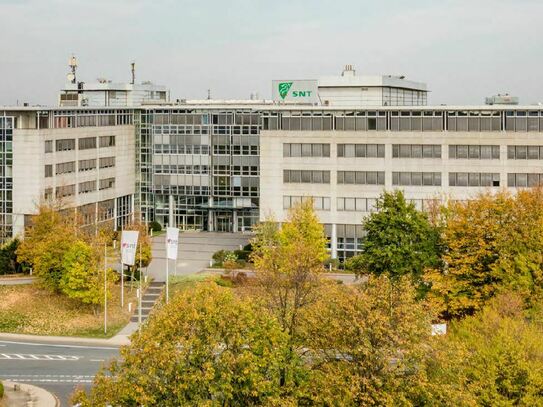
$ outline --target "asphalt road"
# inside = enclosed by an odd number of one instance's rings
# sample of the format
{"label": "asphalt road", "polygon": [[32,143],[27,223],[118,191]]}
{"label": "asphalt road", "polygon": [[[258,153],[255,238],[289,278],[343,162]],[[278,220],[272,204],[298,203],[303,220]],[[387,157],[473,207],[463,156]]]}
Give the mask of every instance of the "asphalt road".
{"label": "asphalt road", "polygon": [[102,365],[112,358],[118,356],[118,347],[87,346],[83,345],[5,341],[0,339],[0,379],[32,384],[47,389],[59,398],[62,406],[69,406],[69,397],[75,388],[82,386],[89,388],[95,375]]}

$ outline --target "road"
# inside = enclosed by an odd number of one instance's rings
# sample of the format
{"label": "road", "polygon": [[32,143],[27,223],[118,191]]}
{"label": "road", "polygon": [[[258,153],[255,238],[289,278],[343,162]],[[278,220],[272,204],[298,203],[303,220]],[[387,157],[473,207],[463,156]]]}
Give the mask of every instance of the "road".
{"label": "road", "polygon": [[59,398],[62,406],[69,406],[68,399],[74,389],[80,386],[90,387],[94,376],[103,364],[112,358],[119,356],[118,348],[113,346],[110,347],[47,343],[20,342],[0,340],[0,379],[32,384],[47,389]]}

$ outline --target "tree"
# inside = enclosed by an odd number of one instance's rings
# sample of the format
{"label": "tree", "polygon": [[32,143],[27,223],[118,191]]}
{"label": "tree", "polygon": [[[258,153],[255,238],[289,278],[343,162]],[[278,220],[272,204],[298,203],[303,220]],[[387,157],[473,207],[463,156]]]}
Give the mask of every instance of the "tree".
{"label": "tree", "polygon": [[[426,368],[430,385],[430,392],[436,405],[531,406],[543,406],[543,344],[542,340],[543,328],[539,314],[539,322],[529,317],[523,309],[525,300],[517,293],[501,293],[493,299],[477,314],[460,321],[452,322],[448,335],[435,338],[430,359]],[[446,402],[452,398],[463,401],[454,403]]]}
{"label": "tree", "polygon": [[319,301],[303,311],[304,343],[311,370],[311,396],[313,405],[335,405],[348,406],[371,405],[389,406],[422,404],[426,383],[424,374],[419,367],[424,363],[426,348],[430,335],[430,317],[423,304],[416,300],[416,292],[408,277],[401,277],[393,283],[386,275],[369,277],[367,282],[352,286],[325,284]]}
{"label": "tree", "polygon": [[446,268],[430,270],[424,278],[431,286],[429,297],[444,319],[459,318],[476,313],[494,296],[503,290],[516,290],[522,292],[528,306],[541,300],[543,283],[543,191],[539,188],[520,191],[515,197],[504,191],[494,194],[485,192],[475,199],[466,202],[450,201],[442,211],[443,238],[446,248],[443,257]]}
{"label": "tree", "polygon": [[391,192],[384,192],[377,202],[377,211],[368,216],[363,222],[363,226],[366,233],[362,243],[362,253],[348,260],[345,266],[359,275],[371,273],[377,275],[385,274],[395,279],[405,275],[410,275],[416,282],[420,281],[423,271],[429,267],[438,267],[440,263],[441,246],[439,229],[431,225],[426,214],[417,210],[413,204],[406,202],[402,190]]}
{"label": "tree", "polygon": [[25,231],[25,237],[17,249],[17,257],[19,262],[25,262],[31,265],[34,273],[45,287],[55,291],[60,291],[60,283],[63,273],[63,259],[64,255],[78,237],[83,238],[84,234],[80,231],[76,216],[72,211],[62,211],[60,204],[43,204],[38,207],[38,213],[32,217],[32,223]]}
{"label": "tree", "polygon": [[137,406],[218,406],[295,405],[292,390],[279,386],[280,370],[287,363],[298,363],[297,369],[302,369],[299,360],[286,359],[287,337],[275,319],[255,302],[245,301],[233,295],[232,291],[210,282],[201,284],[193,291],[183,291],[175,297],[149,320],[139,333],[133,335],[130,346],[121,349],[121,359],[114,362],[97,376],[93,387],[88,395],[81,391],[75,395],[73,402],[81,402],[83,406],[108,405]]}
{"label": "tree", "polygon": [[14,274],[22,271],[26,268],[25,265],[18,262],[16,253],[20,243],[19,239],[14,238],[3,245],[0,249],[0,274]]}
{"label": "tree", "polygon": [[104,273],[107,273],[107,281],[110,284],[116,281],[117,276],[115,272],[111,270],[105,270],[99,266],[100,255],[96,253],[96,249],[83,241],[80,240],[75,242],[65,254],[63,260],[63,265],[64,271],[59,286],[62,293],[85,304],[92,305],[96,314],[101,306],[104,304],[105,296],[104,290],[106,289],[104,281]]}
{"label": "tree", "polygon": [[[323,263],[327,257],[326,242],[323,226],[319,222],[314,210],[312,201],[308,200],[297,206],[290,211],[286,220],[280,227],[272,221],[264,222],[257,230],[255,239],[251,242],[253,247],[252,260],[254,264],[256,273],[255,297],[262,299],[268,309],[277,319],[283,331],[287,336],[289,344],[289,361],[298,358],[298,351],[302,346],[299,335],[301,310],[318,300],[318,289],[320,285],[320,276],[324,270]],[[289,363],[281,369],[281,386],[289,387],[296,377],[289,369]]]}

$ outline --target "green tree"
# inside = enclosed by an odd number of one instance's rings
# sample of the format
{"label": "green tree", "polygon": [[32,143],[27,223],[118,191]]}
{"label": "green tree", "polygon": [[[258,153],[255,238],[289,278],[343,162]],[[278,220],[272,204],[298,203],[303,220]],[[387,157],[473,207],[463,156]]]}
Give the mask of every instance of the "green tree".
{"label": "green tree", "polygon": [[232,291],[210,282],[201,284],[194,290],[183,291],[153,316],[140,332],[132,336],[131,344],[121,350],[121,359],[112,363],[108,368],[97,376],[89,395],[80,392],[74,396],[74,402],[81,402],[83,406],[109,405],[130,406],[218,406],[295,405],[292,390],[279,386],[281,368],[288,363],[298,363],[297,369],[303,369],[300,363],[286,358],[288,342],[277,321],[254,301],[245,301],[233,295]]}
{"label": "green tree", "polygon": [[[452,323],[448,335],[435,338],[435,342],[432,346],[432,355],[426,368],[429,382],[431,386],[429,390],[435,405],[466,406],[543,406],[543,400],[543,327],[539,321],[529,318],[524,309],[524,299],[517,293],[502,293],[489,302],[478,314]],[[462,402],[450,402],[455,399]]]}
{"label": "green tree", "polygon": [[20,239],[14,238],[3,245],[0,249],[0,274],[14,274],[22,271],[26,269],[25,265],[18,262],[16,252],[20,244]]}
{"label": "green tree", "polygon": [[378,200],[376,205],[377,211],[364,219],[363,226],[366,233],[362,243],[362,253],[349,259],[346,263],[346,267],[359,275],[371,273],[377,275],[385,274],[394,279],[406,275],[412,276],[415,281],[419,281],[425,269],[429,267],[438,267],[440,263],[441,248],[440,231],[430,223],[426,214],[417,210],[413,204],[406,202],[402,190],[391,192],[384,192]]}

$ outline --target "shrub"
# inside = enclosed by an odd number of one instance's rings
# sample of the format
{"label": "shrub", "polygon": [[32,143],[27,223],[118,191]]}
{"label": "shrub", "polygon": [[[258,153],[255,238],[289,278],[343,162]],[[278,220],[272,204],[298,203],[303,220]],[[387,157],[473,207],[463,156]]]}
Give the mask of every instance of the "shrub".
{"label": "shrub", "polygon": [[251,253],[250,251],[244,249],[242,250],[236,250],[235,249],[234,254],[238,260],[247,261],[248,261]]}
{"label": "shrub", "polygon": [[4,394],[4,388],[2,383],[0,380],[0,399],[3,398]]}
{"label": "shrub", "polygon": [[160,232],[162,229],[162,227],[160,223],[155,220],[152,220],[149,225],[151,230],[154,232]]}
{"label": "shrub", "polygon": [[224,250],[219,250],[213,254],[212,258],[215,264],[220,265],[222,265],[227,256],[229,252]]}
{"label": "shrub", "polygon": [[19,240],[15,238],[5,243],[0,249],[0,275],[5,274],[13,274],[22,271],[23,265],[18,262],[17,259],[16,251],[19,246],[20,242]]}

